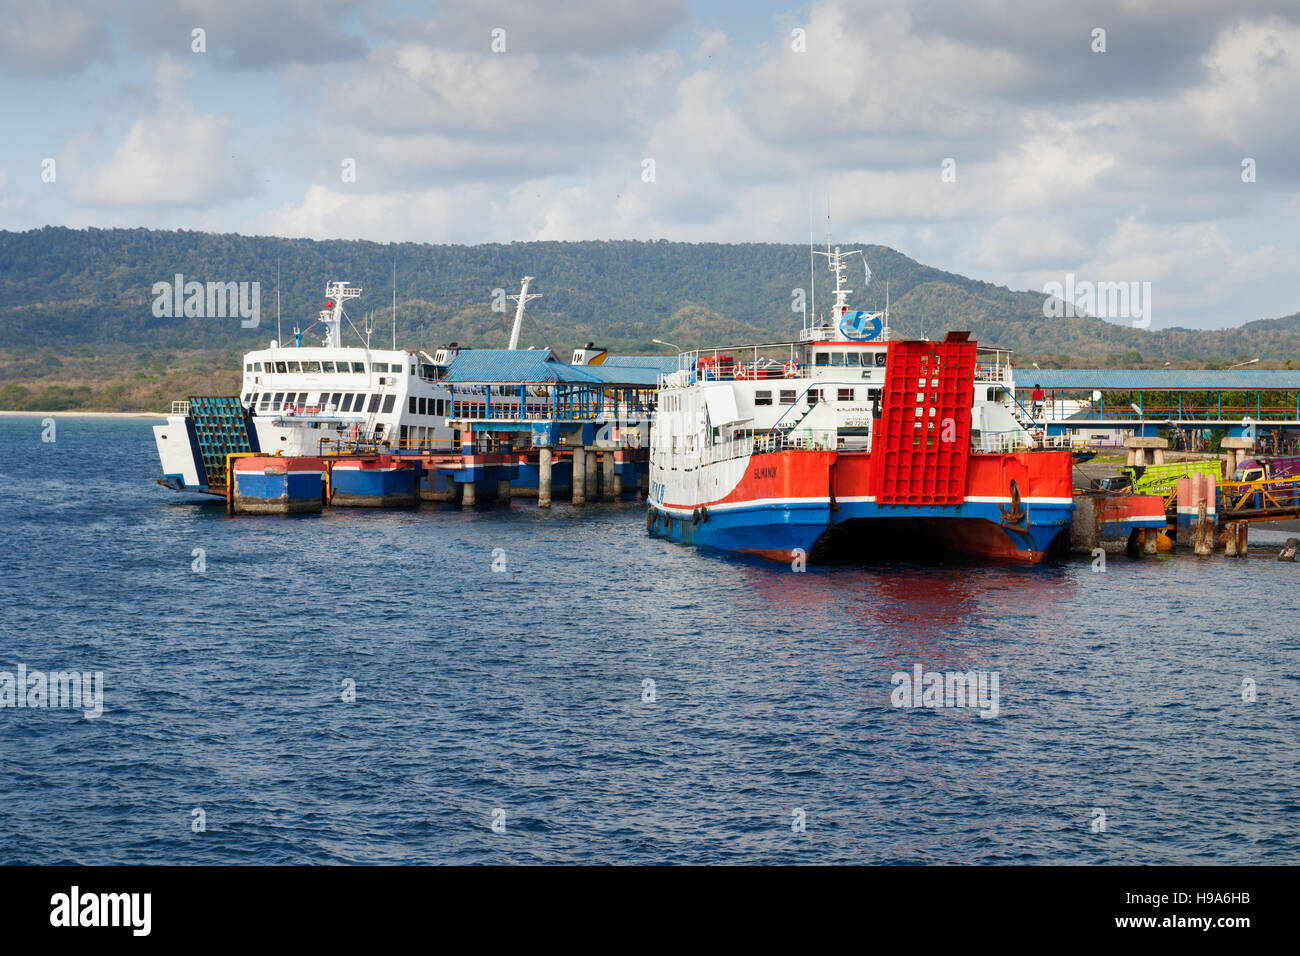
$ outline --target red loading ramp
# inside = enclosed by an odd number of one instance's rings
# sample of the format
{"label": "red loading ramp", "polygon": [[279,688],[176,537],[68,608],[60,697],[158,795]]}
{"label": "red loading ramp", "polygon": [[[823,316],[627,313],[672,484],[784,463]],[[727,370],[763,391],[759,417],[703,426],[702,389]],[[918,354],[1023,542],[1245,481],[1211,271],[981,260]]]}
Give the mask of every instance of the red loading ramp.
{"label": "red loading ramp", "polygon": [[970,438],[976,345],[973,341],[899,341],[889,343],[887,372],[882,397],[881,417],[876,424],[872,447],[872,493],[879,505],[960,505],[964,497]]}

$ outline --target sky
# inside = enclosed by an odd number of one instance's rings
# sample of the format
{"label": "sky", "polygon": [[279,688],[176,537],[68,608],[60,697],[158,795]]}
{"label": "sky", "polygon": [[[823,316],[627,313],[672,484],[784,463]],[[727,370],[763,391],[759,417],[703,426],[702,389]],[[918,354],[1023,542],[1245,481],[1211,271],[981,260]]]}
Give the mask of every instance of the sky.
{"label": "sky", "polygon": [[803,243],[830,230],[840,240],[886,244],[921,262],[997,284],[1039,291],[1051,282],[1150,282],[1152,327],[1218,328],[1297,312],[1300,294],[1292,285],[1300,241],[1300,0],[912,0],[827,0],[806,4],[689,0],[358,2],[354,0],[49,0],[0,0],[0,229],[23,230],[47,225],[183,229],[299,237],[454,243],[598,239]]}

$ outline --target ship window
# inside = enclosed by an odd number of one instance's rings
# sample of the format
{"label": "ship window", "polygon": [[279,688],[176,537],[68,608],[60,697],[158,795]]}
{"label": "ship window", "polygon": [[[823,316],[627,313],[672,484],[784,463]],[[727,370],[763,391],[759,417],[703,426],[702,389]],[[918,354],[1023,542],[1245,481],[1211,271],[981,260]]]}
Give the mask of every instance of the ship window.
{"label": "ship window", "polygon": [[413,364],[410,367],[410,375],[415,376],[417,373],[417,366]]}
{"label": "ship window", "polygon": [[[364,373],[365,367],[363,362],[351,362],[351,371],[354,373]],[[340,363],[341,367],[347,363]]]}
{"label": "ship window", "polygon": [[350,411],[352,403],[353,395],[350,393],[345,393],[342,398],[342,402],[340,406],[340,411],[345,412]]}
{"label": "ship window", "polygon": [[796,394],[795,390],[781,390],[779,396],[781,405],[793,405],[796,399]]}
{"label": "ship window", "polygon": [[829,357],[828,353],[822,352],[818,352],[815,356],[815,365],[818,367],[825,367],[829,365]]}
{"label": "ship window", "polygon": [[436,415],[441,416],[446,414],[446,406],[447,402],[443,399],[436,400]]}
{"label": "ship window", "polygon": [[337,411],[341,397],[341,393],[334,393],[330,396],[329,403],[333,409]]}
{"label": "ship window", "polygon": [[993,402],[997,400],[998,387],[995,386],[987,389],[987,401]]}
{"label": "ship window", "polygon": [[287,363],[289,373],[301,373],[301,363],[297,361],[291,361]]}
{"label": "ship window", "polygon": [[831,354],[831,365],[835,367],[841,367],[845,365],[845,353],[837,351],[832,353]]}
{"label": "ship window", "polygon": [[272,396],[271,393],[262,393],[260,397],[260,411],[266,411],[270,405]]}
{"label": "ship window", "polygon": [[262,372],[262,365],[259,361],[253,364],[253,371],[258,372]]}
{"label": "ship window", "polygon": [[[422,415],[426,415],[428,410],[427,405],[427,399],[423,397],[418,399],[418,409],[413,407],[412,411]],[[413,396],[413,402],[415,401]]]}
{"label": "ship window", "polygon": [[253,367],[252,363],[245,363],[245,372],[249,372],[253,371]]}
{"label": "ship window", "polygon": [[414,396],[408,396],[408,413],[413,414],[417,414],[417,398]]}
{"label": "ship window", "polygon": [[808,401],[810,405],[814,405],[822,401],[822,389],[810,389],[808,392]]}
{"label": "ship window", "polygon": [[850,367],[855,367],[859,366],[860,354],[857,352],[846,353],[846,365]]}
{"label": "ship window", "polygon": [[370,413],[375,413],[378,409],[381,396],[377,393],[370,395],[369,406],[367,410]]}
{"label": "ship window", "polygon": [[287,371],[287,367],[285,362],[275,362],[275,372],[282,374]]}
{"label": "ship window", "polygon": [[272,407],[277,410],[281,407],[284,397],[284,393],[276,393],[272,402]]}
{"label": "ship window", "polygon": [[755,406],[772,406],[772,392],[769,390],[760,390],[755,392],[754,399]]}
{"label": "ship window", "polygon": [[883,367],[886,365],[887,357],[887,353],[882,351],[875,352],[875,363],[876,367]]}
{"label": "ship window", "polygon": [[389,371],[388,363],[374,362],[372,366],[373,371],[377,373],[381,372],[385,373]]}
{"label": "ship window", "polygon": [[837,400],[841,402],[850,402],[854,400],[854,389],[850,388],[838,388]]}
{"label": "ship window", "polygon": [[321,369],[320,367],[320,363],[315,361],[306,361],[302,363],[303,371],[309,373],[319,373]]}
{"label": "ship window", "polygon": [[392,394],[388,394],[384,399],[382,411],[386,414],[392,412],[395,404],[395,400],[396,396]]}
{"label": "ship window", "polygon": [[326,373],[333,373],[335,369],[334,363],[331,361],[321,361],[321,370]]}

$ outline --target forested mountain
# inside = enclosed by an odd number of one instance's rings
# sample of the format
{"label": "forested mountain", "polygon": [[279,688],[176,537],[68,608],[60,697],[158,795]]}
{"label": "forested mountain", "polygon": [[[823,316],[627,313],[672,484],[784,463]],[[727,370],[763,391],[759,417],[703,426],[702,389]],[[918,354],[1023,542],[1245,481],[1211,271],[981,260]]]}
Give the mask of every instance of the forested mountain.
{"label": "forested mountain", "polygon": [[[49,227],[22,233],[0,232],[0,349],[80,346],[152,352],[187,349],[228,349],[233,357],[276,336],[277,264],[284,337],[315,320],[327,279],[345,279],[365,288],[365,296],[351,304],[350,317],[359,328],[373,310],[376,342],[390,342],[393,269],[396,265],[398,345],[429,349],[449,340],[480,347],[505,346],[514,305],[493,311],[493,289],[516,292],[522,275],[536,276],[532,289],[545,296],[530,305],[522,342],[565,350],[589,340],[619,351],[662,352],[654,337],[682,347],[789,339],[801,321],[792,308],[794,289],[809,286],[809,250],[801,245],[683,243],[662,241],[523,242],[469,246],[307,240],[145,229],[83,230]],[[856,307],[881,308],[888,287],[892,327],[901,335],[937,335],[948,329],[968,329],[982,342],[1014,348],[1024,356],[1055,364],[1217,363],[1248,356],[1284,361],[1300,354],[1300,314],[1219,331],[1141,330],[1090,318],[1045,319],[1042,293],[1018,292],[928,267],[884,246],[844,243],[865,250],[874,277],[865,295],[859,291],[851,300]],[[153,285],[179,274],[196,282],[260,282],[261,326],[243,330],[238,319],[159,318],[152,315]],[[819,311],[829,302],[829,274],[819,256],[816,295]],[[862,290],[862,272],[856,263],[849,271],[851,288]]]}

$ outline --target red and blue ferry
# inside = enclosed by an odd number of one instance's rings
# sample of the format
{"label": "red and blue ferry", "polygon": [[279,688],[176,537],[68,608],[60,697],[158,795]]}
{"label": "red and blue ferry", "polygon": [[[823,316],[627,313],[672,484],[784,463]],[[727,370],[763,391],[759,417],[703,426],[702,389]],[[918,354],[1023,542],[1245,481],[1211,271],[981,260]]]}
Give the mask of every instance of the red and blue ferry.
{"label": "red and blue ferry", "polygon": [[681,542],[784,560],[830,553],[877,557],[920,549],[930,554],[1038,562],[1048,554],[1069,524],[1073,509],[1071,452],[1035,448],[1034,422],[1015,400],[1012,359],[1008,350],[980,347],[964,333],[951,333],[942,341],[888,341],[887,314],[849,311],[843,261],[857,252],[826,251],[836,279],[833,323],[806,323],[799,342],[683,353],[679,371],[663,377],[651,443],[648,530]]}

